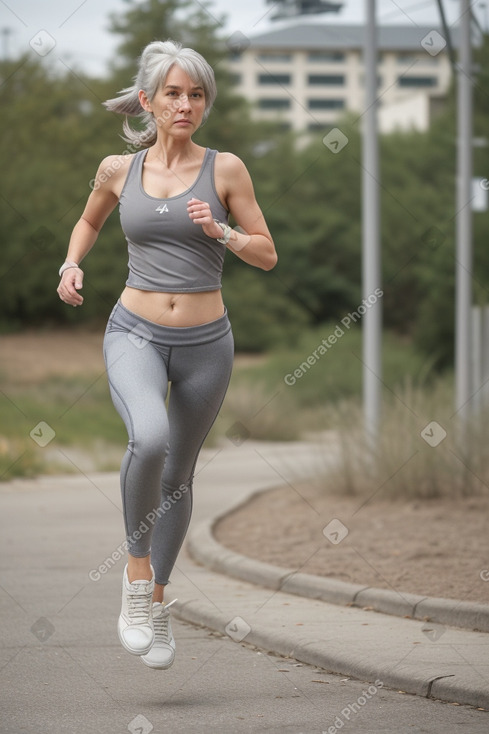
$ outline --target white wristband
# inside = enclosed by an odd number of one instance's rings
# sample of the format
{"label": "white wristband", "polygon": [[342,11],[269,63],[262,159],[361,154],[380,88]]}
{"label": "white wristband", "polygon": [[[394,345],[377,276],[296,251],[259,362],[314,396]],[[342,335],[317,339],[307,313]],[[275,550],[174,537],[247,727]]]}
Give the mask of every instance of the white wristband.
{"label": "white wristband", "polygon": [[227,224],[220,221],[216,219],[213,220],[220,226],[223,231],[222,237],[215,238],[217,241],[225,245],[227,245],[231,236],[231,227]]}
{"label": "white wristband", "polygon": [[59,276],[61,277],[64,272],[68,269],[73,268],[77,268],[79,267],[77,263],[67,261],[60,267],[59,272]]}

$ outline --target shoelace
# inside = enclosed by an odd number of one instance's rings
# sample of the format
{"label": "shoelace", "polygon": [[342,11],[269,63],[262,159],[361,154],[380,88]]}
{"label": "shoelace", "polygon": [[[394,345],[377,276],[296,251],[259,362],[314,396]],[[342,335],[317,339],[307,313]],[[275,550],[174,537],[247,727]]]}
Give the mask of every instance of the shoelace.
{"label": "shoelace", "polygon": [[157,617],[153,618],[154,627],[155,641],[169,643],[169,639],[168,626],[170,618],[170,615],[168,610],[171,605],[175,603],[178,599],[174,599],[173,601],[164,606],[162,613]]}
{"label": "shoelace", "polygon": [[127,607],[128,615],[133,622],[138,623],[143,623],[148,621],[150,612],[151,605],[152,591],[142,591],[138,585],[136,591],[127,591]]}

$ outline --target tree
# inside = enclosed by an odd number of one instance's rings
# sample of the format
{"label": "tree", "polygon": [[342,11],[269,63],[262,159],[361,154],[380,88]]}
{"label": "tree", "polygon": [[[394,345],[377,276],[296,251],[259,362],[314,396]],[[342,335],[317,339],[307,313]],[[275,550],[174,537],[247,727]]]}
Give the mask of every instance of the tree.
{"label": "tree", "polygon": [[131,82],[142,47],[155,38],[173,36],[184,42],[195,42],[211,60],[219,77],[218,124],[210,120],[200,133],[202,144],[223,149],[221,136],[229,148],[240,152],[252,147],[259,138],[261,127],[251,124],[247,103],[233,94],[223,61],[228,49],[215,35],[219,23],[202,9],[184,0],[161,2],[149,0],[143,4],[128,1],[128,14],[114,20],[114,30],[124,36],[118,58],[124,65],[114,70],[109,80],[94,80],[79,72],[55,73],[47,58],[43,60],[23,56],[15,61],[0,63],[0,101],[2,108],[0,145],[4,176],[0,198],[2,260],[0,298],[2,329],[15,329],[27,323],[31,325],[54,322],[104,320],[124,285],[127,272],[124,241],[116,211],[108,220],[96,246],[84,263],[86,300],[82,310],[67,309],[56,296],[57,269],[65,256],[70,233],[85,204],[99,162],[105,155],[127,151],[127,144],[120,138],[122,118],[108,114],[100,103]]}
{"label": "tree", "polygon": [[3,328],[14,328],[22,324],[70,318],[70,314],[62,314],[55,291],[57,283],[57,268],[64,258],[73,221],[89,193],[89,181],[93,177],[96,162],[101,156],[103,134],[111,125],[111,117],[104,115],[99,103],[102,84],[73,73],[57,76],[49,66],[25,56],[13,62],[3,62],[0,66],[0,103],[2,107],[0,145],[4,174],[0,204],[2,223],[0,238],[2,261],[0,300]]}
{"label": "tree", "polygon": [[[126,246],[116,210],[105,225],[99,241],[85,262],[84,309],[69,309],[56,298],[57,270],[66,253],[69,235],[84,206],[98,165],[103,156],[128,149],[121,137],[121,118],[107,113],[100,103],[131,83],[142,48],[156,38],[173,38],[200,51],[213,65],[219,86],[215,109],[195,138],[200,144],[237,153],[249,167],[259,201],[278,247],[279,265],[265,274],[227,253],[223,292],[231,316],[238,349],[253,350],[293,341],[305,327],[341,319],[361,304],[361,142],[356,124],[349,116],[336,123],[348,135],[348,145],[335,156],[321,141],[326,131],[310,136],[307,143],[273,125],[253,122],[249,104],[235,94],[225,61],[229,50],[218,20],[204,7],[185,0],[127,0],[127,13],[112,19],[113,29],[122,39],[109,79],[94,80],[78,72],[55,73],[47,61],[23,56],[12,62],[0,62],[0,151],[4,173],[0,190],[1,244],[0,329],[55,323],[105,321],[127,278]],[[452,89],[445,110],[426,133],[409,132],[384,135],[381,140],[383,285],[385,326],[409,337],[435,358],[440,366],[452,364],[454,323],[455,93]],[[488,214],[474,213],[474,277],[477,303],[488,303],[489,288]],[[474,89],[475,103],[474,128],[476,137],[486,137],[489,111],[489,45],[487,39],[475,54],[479,70]],[[488,146],[476,149],[475,174],[489,179],[489,150]]]}

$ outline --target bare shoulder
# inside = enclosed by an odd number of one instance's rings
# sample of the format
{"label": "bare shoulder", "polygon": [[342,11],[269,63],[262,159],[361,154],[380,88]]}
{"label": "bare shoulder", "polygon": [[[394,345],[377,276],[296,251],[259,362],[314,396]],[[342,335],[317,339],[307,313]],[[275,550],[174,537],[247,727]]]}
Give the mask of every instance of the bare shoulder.
{"label": "bare shoulder", "polygon": [[94,184],[94,188],[103,189],[116,193],[120,193],[132,160],[136,154],[118,154],[106,156],[101,162],[98,168]]}
{"label": "bare shoulder", "polygon": [[215,166],[216,164],[216,172],[218,175],[233,176],[239,175],[243,176],[248,174],[247,168],[241,159],[237,156],[229,152],[219,152],[216,157]]}
{"label": "bare shoulder", "polygon": [[217,190],[229,210],[230,198],[238,192],[251,196],[253,191],[253,186],[250,175],[243,161],[237,156],[231,153],[225,152],[217,154],[215,164],[215,179]]}
{"label": "bare shoulder", "polygon": [[119,171],[127,171],[136,153],[121,153],[118,155],[109,155],[102,159],[98,168],[97,176],[103,176],[101,175],[109,176],[113,175]]}

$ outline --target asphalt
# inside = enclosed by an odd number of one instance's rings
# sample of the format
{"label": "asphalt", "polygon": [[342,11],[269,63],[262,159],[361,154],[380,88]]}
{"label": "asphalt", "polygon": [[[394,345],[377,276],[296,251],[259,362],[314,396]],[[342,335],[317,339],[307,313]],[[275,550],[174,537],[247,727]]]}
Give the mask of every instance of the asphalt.
{"label": "asphalt", "polygon": [[[133,732],[288,732],[298,734],[344,731],[373,732],[456,732],[463,726],[475,733],[487,731],[489,705],[489,636],[484,632],[488,609],[485,605],[462,609],[457,601],[407,597],[399,590],[399,603],[372,589],[339,587],[309,576],[250,561],[219,546],[211,533],[215,520],[258,491],[303,479],[328,465],[323,449],[307,443],[269,444],[242,441],[238,436],[232,444],[202,451],[196,473],[194,514],[186,543],[177,562],[166,599],[179,598],[174,606],[177,659],[170,671],[151,671],[119,646],[116,629],[124,555],[118,479],[116,474],[89,474],[15,481],[0,486],[1,562],[1,732],[69,732],[73,734]],[[406,610],[431,619],[402,617]]]}

